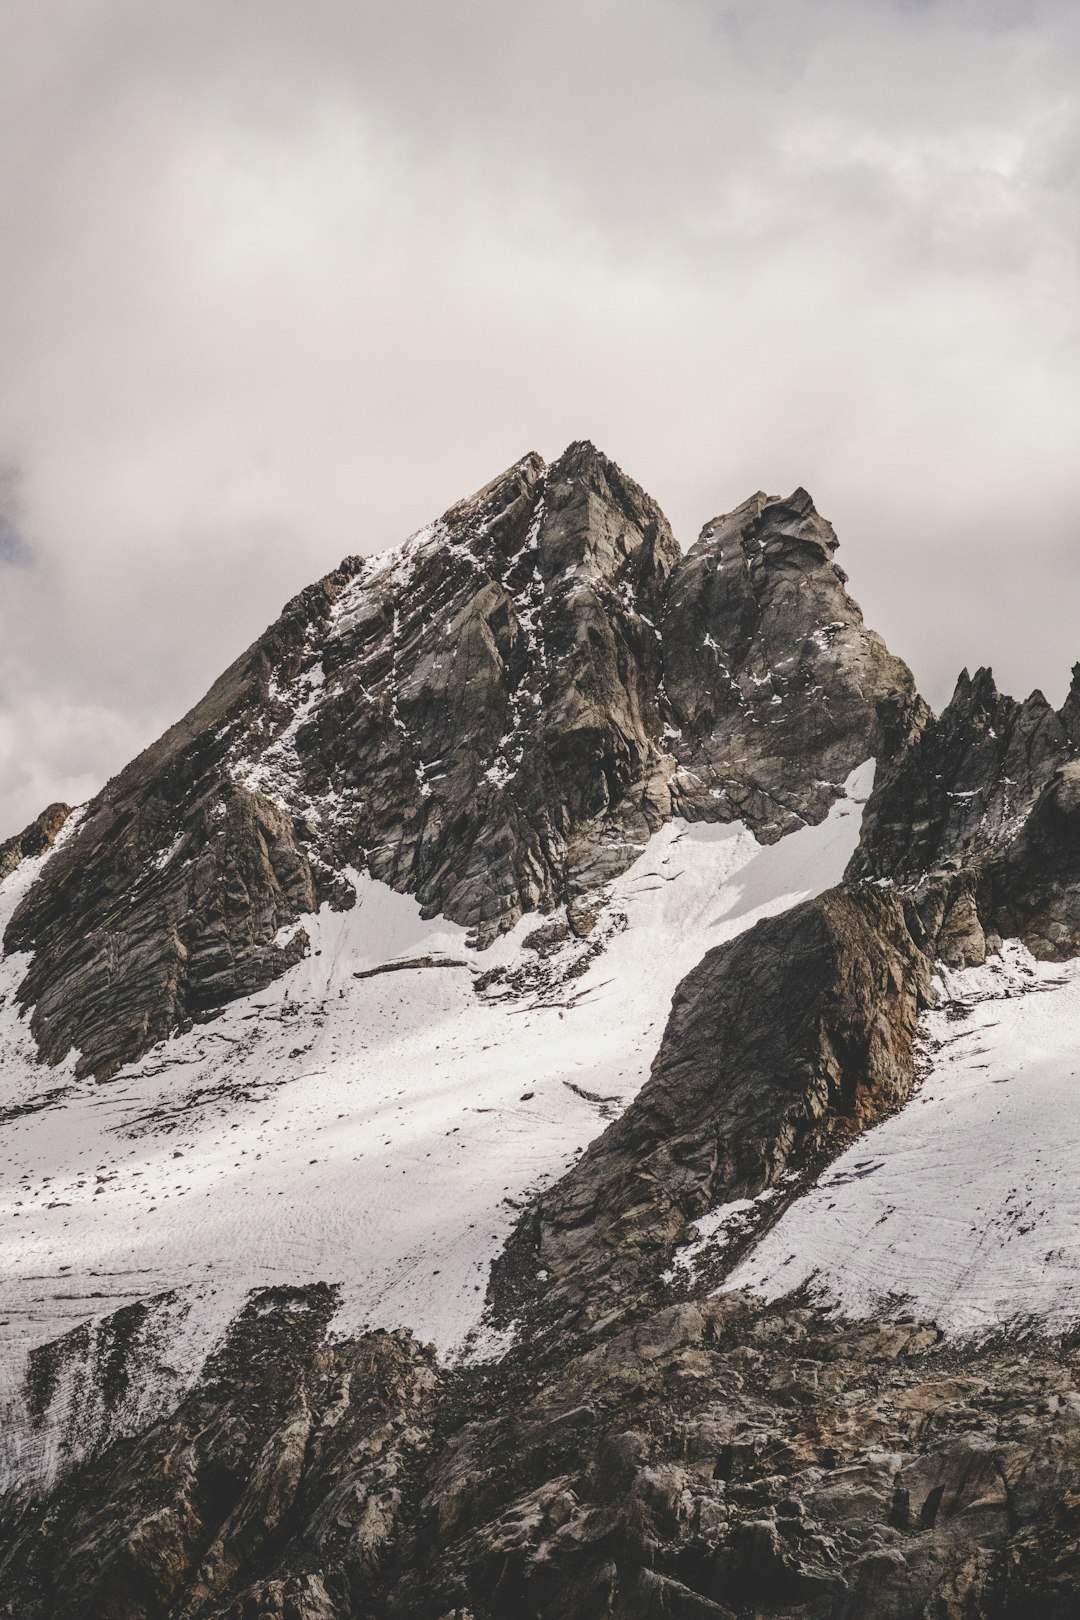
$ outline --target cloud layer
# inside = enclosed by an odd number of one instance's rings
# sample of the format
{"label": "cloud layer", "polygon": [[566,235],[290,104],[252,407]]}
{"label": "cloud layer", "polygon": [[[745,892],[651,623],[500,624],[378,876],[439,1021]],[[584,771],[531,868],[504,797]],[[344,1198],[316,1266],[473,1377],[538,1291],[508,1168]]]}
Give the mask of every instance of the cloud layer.
{"label": "cloud layer", "polygon": [[855,594],[935,704],[945,701],[960,665],[992,662],[1003,686],[1061,696],[1080,647],[1077,429],[1080,424],[1080,12],[1064,0],[752,0],[394,0],[156,0],[0,0],[0,199],[5,237],[0,298],[0,838],[55,797],[83,798],[190,704],[291,593],[349,553],[390,545],[531,447],[553,456],[573,437],[590,436],[656,495],[683,540],[760,486],[778,494],[804,483],[837,526]]}

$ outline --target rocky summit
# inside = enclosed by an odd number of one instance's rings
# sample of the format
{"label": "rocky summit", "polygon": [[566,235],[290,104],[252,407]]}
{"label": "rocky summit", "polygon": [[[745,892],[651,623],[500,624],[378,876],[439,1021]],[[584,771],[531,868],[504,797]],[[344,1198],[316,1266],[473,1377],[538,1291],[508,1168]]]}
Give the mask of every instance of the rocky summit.
{"label": "rocky summit", "polygon": [[5,1218],[0,1286],[0,1616],[45,1620],[1076,1620],[1080,1584],[1080,665],[1064,707],[1003,696],[982,669],[935,716],[849,596],[833,530],[806,492],[752,496],[681,550],[656,502],[589,442],[548,463],[532,453],[391,553],[350,559],[294,599],[196,707],[83,807],[53,806],[0,848],[0,1160]]}

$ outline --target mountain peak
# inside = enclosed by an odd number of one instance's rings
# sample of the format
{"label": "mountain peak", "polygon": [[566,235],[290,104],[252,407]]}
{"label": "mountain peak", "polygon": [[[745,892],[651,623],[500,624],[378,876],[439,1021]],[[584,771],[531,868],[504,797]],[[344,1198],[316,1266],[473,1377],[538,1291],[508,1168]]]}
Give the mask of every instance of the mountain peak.
{"label": "mountain peak", "polygon": [[580,439],[571,442],[551,464],[551,471],[557,475],[572,476],[596,468],[606,471],[610,469],[619,470],[614,462],[608,457],[589,439]]}
{"label": "mountain peak", "polygon": [[[836,540],[803,491],[783,501],[758,496],[712,526],[684,558],[657,503],[591,442],[575,441],[550,466],[532,451],[390,555],[348,563],[302,593],[191,713],[99,795],[65,849],[21,903],[8,926],[6,947],[34,953],[20,996],[50,1061],[77,1047],[81,1070],[107,1074],[193,1016],[202,1017],[284,973],[306,946],[293,925],[313,907],[352,903],[345,870],[365,872],[491,941],[529,909],[547,910],[625,868],[649,835],[675,812],[711,821],[742,817],[764,839],[825,815],[854,767],[893,748],[916,712],[912,678],[865,627],[828,556]],[[226,888],[237,898],[223,914],[214,897]]]}
{"label": "mountain peak", "polygon": [[771,496],[759,490],[731,512],[718,516],[705,525],[692,551],[738,544],[750,568],[794,566],[811,569],[822,563],[830,563],[838,544],[833,526],[818,513],[808,492],[800,487],[787,497]]}
{"label": "mountain peak", "polygon": [[499,510],[522,493],[534,489],[547,470],[545,461],[536,451],[530,451],[519,458],[500,474],[472,494],[452,504],[443,515],[441,522],[454,526],[472,513],[481,513],[490,509]]}
{"label": "mountain peak", "polygon": [[548,464],[531,452],[387,556],[346,562],[302,592],[185,717],[76,816],[56,805],[0,850],[0,1021],[8,1246],[0,1287],[5,1377],[0,1455],[5,1612],[52,1620],[94,1612],[161,1620],[210,1615],[589,1614],[865,1613],[1032,1613],[1076,1587],[1074,1382],[1068,1336],[1080,1320],[1072,1056],[1080,1010],[1078,974],[1031,960],[1080,953],[1080,667],[1063,710],[999,695],[989,669],[962,673],[952,704],[936,719],[847,593],[832,530],[806,493],[752,496],[680,555],[657,503],[586,440]]}

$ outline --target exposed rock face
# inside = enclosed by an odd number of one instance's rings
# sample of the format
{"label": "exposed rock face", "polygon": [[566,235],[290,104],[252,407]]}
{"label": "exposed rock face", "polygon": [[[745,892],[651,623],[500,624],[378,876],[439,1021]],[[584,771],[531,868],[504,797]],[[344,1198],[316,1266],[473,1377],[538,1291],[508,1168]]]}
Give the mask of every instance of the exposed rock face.
{"label": "exposed rock face", "polygon": [[175,1030],[266,984],[305,951],[303,932],[279,947],[279,932],[322,902],[351,904],[346,869],[365,870],[490,939],[526,912],[585,895],[629,864],[666,816],[747,820],[764,840],[826,813],[853,765],[892,751],[923,714],[908,672],[864,626],[831,558],[836,539],[802,490],[785,503],[760,497],[709,528],[684,560],[657,505],[589,444],[579,443],[549,467],[531,455],[387,559],[351,560],[297,597],[191,713],[107,786],[11,920],[4,948],[35,953],[20,994],[47,1062],[80,1051],[80,1072],[106,1076]]}
{"label": "exposed rock face", "polygon": [[358,565],[348,565],[296,599],[275,626],[225,673],[197,707],[108,785],[86,811],[76,835],[55,855],[10,922],[4,948],[36,953],[20,995],[33,1009],[33,1028],[44,1059],[56,1062],[74,1046],[82,1052],[81,1071],[106,1075],[189,1019],[266,982],[304,947],[298,936],[290,954],[273,945],[278,930],[335,888],[332,873],[317,881],[297,821],[267,797],[246,789],[229,774],[226,757],[230,727],[263,730],[273,680],[297,668],[310,622],[320,622]]}
{"label": "exposed rock face", "polygon": [[680,814],[716,819],[718,804],[726,816],[745,818],[764,837],[774,837],[825,814],[845,776],[866,757],[888,758],[927,715],[907,669],[864,624],[860,610],[845,590],[846,576],[832,559],[838,543],[831,525],[817,513],[807,492],[801,488],[785,501],[758,494],[731,514],[712,520],[674,572],[664,622],[665,688],[675,729],[672,747],[680,766],[675,785]]}
{"label": "exposed rock face", "polygon": [[1039,691],[1022,703],[998,693],[990,671],[963,672],[949,706],[914,735],[879,777],[865,813],[862,841],[848,875],[893,880],[912,892],[943,932],[940,954],[954,966],[982,960],[987,935],[1020,937],[1037,957],[1062,958],[1076,954],[1080,938],[1080,860],[1077,855],[1077,751],[1080,744],[1080,666],[1065,705],[1056,713]]}
{"label": "exposed rock face", "polygon": [[326,1342],[327,1293],[312,1290],[261,1297],[175,1416],[70,1479],[47,1510],[30,1509],[9,1530],[0,1612],[14,1620],[211,1620],[350,1620],[354,1617],[574,1620],[781,1615],[793,1620],[908,1620],[915,1615],[984,1620],[1069,1620],[1080,1575],[1076,1507],[1080,1465],[1080,1360],[1075,1346],[1008,1347],[956,1356],[919,1324],[843,1328],[794,1305],[763,1310],[737,1294],[669,1306],[561,1358],[528,1353],[490,1374],[440,1375],[406,1335],[375,1334],[345,1345]]}
{"label": "exposed rock face", "polygon": [[909,933],[903,905],[886,891],[859,886],[836,890],[761,923],[733,941],[709,952],[679,987],[650,1080],[624,1114],[588,1149],[580,1161],[527,1215],[495,1276],[511,1311],[539,1271],[547,1314],[581,1310],[593,1320],[635,1299],[688,1223],[719,1203],[760,1193],[785,1174],[813,1165],[909,1097],[915,1077],[913,1041],[919,1007],[929,994],[930,963]]}
{"label": "exposed rock face", "polygon": [[[364,870],[491,940],[528,911],[563,911],[532,929],[523,983],[477,972],[478,993],[538,996],[549,962],[578,940],[559,993],[610,933],[603,888],[667,817],[746,821],[764,843],[824,816],[850,770],[873,754],[880,772],[848,881],[708,952],[678,988],[648,1084],[570,1171],[527,1207],[492,1279],[494,1315],[516,1323],[514,1346],[487,1366],[443,1368],[405,1332],[335,1335],[335,1289],[319,1282],[254,1294],[195,1383],[174,1384],[138,1423],[125,1420],[124,1393],[152,1361],[160,1319],[140,1303],[33,1353],[26,1410],[41,1435],[72,1357],[98,1382],[71,1465],[43,1500],[12,1496],[0,1510],[0,1614],[15,1620],[643,1620],[1072,1620],[1080,1581],[1080,1353],[1074,1340],[947,1345],[932,1324],[831,1322],[797,1296],[773,1304],[722,1289],[738,1246],[695,1271],[678,1265],[693,1222],[733,1200],[758,1200],[765,1225],[855,1136],[909,1100],[918,1077],[917,1022],[936,966],[980,963],[1016,933],[1043,957],[1080,951],[1080,670],[1064,708],[1001,697],[988,672],[963,677],[944,715],[930,718],[905,669],[865,627],[834,562],[835,536],[805,495],[754,499],[708,526],[684,558],[654,502],[589,444],[575,444],[551,467],[530,455],[388,559],[350,560],[300,596],[182,722],[108,785],[27,891],[4,946],[34,953],[20,992],[46,1060],[80,1049],[82,1074],[106,1075],[174,1030],[269,982],[309,944],[291,925],[321,903],[351,904],[350,870]],[[57,806],[0,851],[0,877],[53,844],[67,813]],[[462,963],[419,957],[357,971],[356,977]]]}
{"label": "exposed rock face", "polygon": [[1037,797],[1026,822],[998,860],[990,864],[984,885],[984,909],[1000,936],[1019,936],[1036,956],[1060,960],[1075,955],[1080,937],[1080,760],[1070,758],[1059,764]]}
{"label": "exposed rock face", "polygon": [[[663,516],[648,497],[588,445],[576,445],[548,470],[532,457],[477,497],[448,513],[432,535],[356,594],[335,632],[325,663],[332,693],[312,725],[325,726],[331,782],[361,800],[361,847],[373,874],[487,936],[573,889],[587,870],[617,870],[630,859],[629,841],[645,837],[668,812],[656,702],[662,655],[653,625],[678,551]],[[387,710],[379,742],[362,740],[372,720],[369,694],[383,691]],[[620,847],[606,861],[600,847],[609,841]],[[305,731],[301,754],[318,743]]]}
{"label": "exposed rock face", "polygon": [[984,861],[1008,844],[1026,820],[1039,793],[1061,763],[1076,752],[1063,712],[1057,715],[1039,691],[1021,703],[998,692],[989,669],[981,669],[972,679],[964,670],[949,704],[939,718],[932,719],[879,777],[865,815],[862,844],[851,875],[911,880],[938,868],[957,867],[974,858]]}
{"label": "exposed rock face", "polygon": [[[13,1530],[0,1613],[12,1616],[127,1617],[173,1614],[304,1615],[310,1620],[351,1613],[381,1581],[383,1562],[412,1506],[412,1481],[417,1459],[431,1441],[435,1377],[429,1357],[404,1334],[371,1334],[359,1342],[332,1346],[325,1337],[335,1298],[323,1285],[301,1290],[274,1289],[254,1298],[207,1366],[198,1387],[167,1419],[133,1442],[120,1445],[71,1481],[44,1522],[33,1513]],[[290,1537],[303,1549],[297,1571],[274,1580]],[[306,1572],[310,1561],[333,1570],[331,1601],[320,1573]],[[234,1608],[228,1598],[240,1590],[248,1593]]]}
{"label": "exposed rock face", "polygon": [[61,803],[54,803],[46,808],[24,831],[0,844],[0,883],[12,874],[23,860],[41,855],[51,847],[71,814],[71,807]]}
{"label": "exposed rock face", "polygon": [[923,1615],[1034,1617],[1037,1593],[1064,1620],[1078,1567],[1070,1496],[1080,1458],[1075,1355],[978,1354],[961,1366],[934,1345],[934,1333],[916,1325],[844,1330],[791,1306],[764,1314],[731,1296],[661,1310],[540,1378],[523,1400],[519,1384],[503,1392],[503,1412],[450,1438],[427,1499],[429,1544],[389,1598],[387,1613],[550,1616],[781,1616],[820,1620],[902,1620]]}

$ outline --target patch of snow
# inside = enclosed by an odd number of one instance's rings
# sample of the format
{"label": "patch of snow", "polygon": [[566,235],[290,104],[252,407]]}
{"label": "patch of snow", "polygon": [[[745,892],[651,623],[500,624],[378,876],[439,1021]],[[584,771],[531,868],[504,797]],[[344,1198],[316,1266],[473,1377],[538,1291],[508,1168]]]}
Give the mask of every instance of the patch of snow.
{"label": "patch of snow", "polygon": [[847,627],[846,621],[833,621],[815,630],[811,637],[823,651],[827,651],[836,635]]}
{"label": "patch of snow", "polygon": [[984,966],[941,976],[949,1001],[925,1018],[925,1038],[934,1063],[918,1092],[902,1111],[862,1136],[783,1217],[733,1272],[724,1286],[749,1288],[772,1299],[806,1284],[821,1302],[851,1317],[901,1313],[934,1322],[949,1335],[976,1339],[1002,1329],[1060,1331],[1080,1321],[1080,991],[1080,963],[1038,963],[1018,942],[1010,942]]}
{"label": "patch of snow", "polygon": [[158,871],[164,870],[172,861],[179,849],[186,835],[182,830],[174,838],[169,846],[158,854],[151,863],[154,869]]}
{"label": "patch of snow", "polygon": [[288,724],[254,761],[240,761],[231,766],[231,774],[237,783],[253,792],[259,792],[284,806],[288,801],[288,790],[292,777],[297,773],[296,736],[301,726],[312,714],[319,702],[325,685],[324,669],[321,660],[298,677],[288,692],[273,690],[271,695],[279,698],[289,696],[293,705],[293,712]]}
{"label": "patch of snow", "polygon": [[[861,809],[874,777],[872,761],[854,775],[827,819],[765,848],[740,824],[669,823],[652,838],[632,866],[608,887],[599,930],[607,941],[581,975],[537,989],[535,973],[556,971],[561,955],[541,960],[523,942],[539,920],[532,914],[484,953],[470,947],[466,930],[443,919],[423,920],[417,901],[354,871],[355,908],[305,916],[309,954],[267,989],[230,1005],[220,1017],[160,1044],[106,1084],[75,1080],[71,1060],[57,1069],[42,1068],[11,996],[26,963],[6,960],[0,1103],[31,1108],[8,1121],[0,1152],[0,1386],[8,1472],[50,1467],[56,1448],[40,1430],[30,1446],[21,1385],[29,1349],[126,1304],[170,1292],[183,1302],[185,1329],[125,1423],[189,1381],[251,1288],[322,1280],[341,1285],[340,1331],[407,1325],[446,1355],[487,1353],[483,1316],[488,1270],[528,1198],[561,1174],[647,1079],[677,984],[710,947],[838,881],[858,841]],[[473,981],[499,967],[506,977],[478,990]],[[569,939],[560,952],[588,952],[592,943]],[[18,886],[13,877],[0,895],[6,905]],[[77,1403],[78,1378],[61,1399]]]}
{"label": "patch of snow", "polygon": [[697,1239],[677,1248],[673,1256],[671,1269],[663,1274],[669,1282],[681,1271],[693,1277],[702,1258],[719,1256],[735,1239],[744,1234],[759,1209],[776,1198],[781,1190],[779,1186],[771,1186],[752,1198],[739,1198],[718,1206],[699,1217],[693,1224],[698,1234]]}
{"label": "patch of snow", "polygon": [[[7,1120],[13,1111],[35,1104],[42,1095],[58,1094],[73,1082],[78,1053],[70,1052],[60,1065],[44,1069],[37,1061],[36,1045],[30,1031],[29,1015],[18,1005],[17,993],[32,960],[29,953],[13,953],[0,957],[0,1120]],[[0,885],[0,948],[11,917],[54,851],[63,846],[74,833],[84,813],[81,807],[72,813],[49,850],[38,856],[24,859]]]}
{"label": "patch of snow", "polygon": [[461,1361],[470,1365],[477,1365],[501,1360],[513,1348],[521,1328],[521,1321],[517,1316],[503,1326],[497,1327],[485,1319],[465,1337],[459,1352]]}

